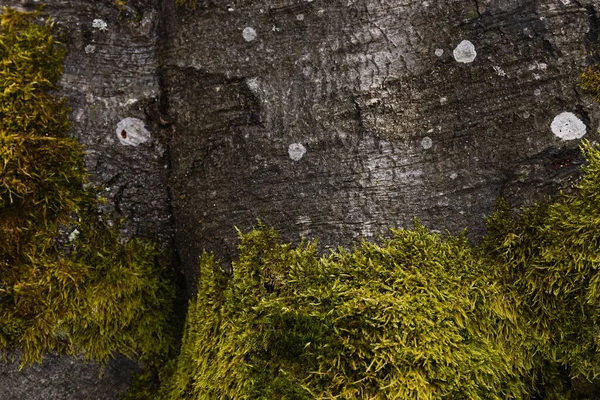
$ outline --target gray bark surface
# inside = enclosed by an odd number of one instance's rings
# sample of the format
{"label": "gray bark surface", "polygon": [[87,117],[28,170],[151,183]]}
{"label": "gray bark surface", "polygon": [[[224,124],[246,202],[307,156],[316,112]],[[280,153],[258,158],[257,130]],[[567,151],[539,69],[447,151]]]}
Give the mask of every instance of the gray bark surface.
{"label": "gray bark surface", "polygon": [[[577,140],[563,141],[549,129],[555,115],[571,111],[586,124],[589,138],[595,139],[597,107],[577,89],[577,78],[586,66],[586,44],[597,40],[596,1],[587,3],[554,0],[486,1],[443,0],[430,1],[374,0],[335,1],[267,0],[259,1],[207,1],[194,12],[165,3],[164,68],[168,109],[177,124],[171,143],[173,207],[176,223],[176,241],[189,283],[195,282],[197,258],[203,248],[216,252],[226,263],[235,251],[236,237],[233,225],[247,231],[258,218],[279,228],[286,240],[320,238],[321,249],[347,245],[361,237],[373,239],[388,232],[389,227],[410,227],[415,216],[431,229],[459,232],[466,228],[474,241],[485,232],[484,220],[500,195],[516,206],[571,188],[580,160]],[[465,39],[473,43],[478,56],[470,63],[456,62],[452,51]]]}
{"label": "gray bark surface", "polygon": [[[198,258],[203,248],[215,252],[227,264],[235,254],[236,236],[234,226],[247,231],[258,218],[281,229],[285,241],[319,237],[322,250],[386,234],[389,227],[410,227],[415,216],[432,229],[459,232],[466,228],[475,242],[485,231],[484,220],[500,195],[516,207],[571,189],[579,174],[578,140],[563,141],[549,127],[558,114],[572,111],[586,126],[586,138],[594,139],[598,124],[598,107],[577,88],[577,78],[589,61],[589,46],[597,42],[599,0],[234,0],[201,0],[195,10],[175,6],[173,0],[132,0],[119,12],[112,1],[49,0],[43,14],[54,17],[69,50],[59,92],[73,109],[73,136],[87,147],[86,161],[93,183],[105,185],[106,209],[127,217],[124,227],[127,234],[154,235],[165,245],[177,249],[190,292],[194,291]],[[16,372],[16,364],[0,364],[0,399],[116,399],[126,389],[133,364],[120,359],[111,363],[101,379],[94,364],[84,365],[78,358],[49,356],[43,364]],[[127,117],[144,121],[150,140],[137,146],[122,145],[117,127]],[[457,63],[452,51],[465,39],[473,43],[477,55],[472,63]],[[2,5],[21,7],[21,0],[2,0]]]}

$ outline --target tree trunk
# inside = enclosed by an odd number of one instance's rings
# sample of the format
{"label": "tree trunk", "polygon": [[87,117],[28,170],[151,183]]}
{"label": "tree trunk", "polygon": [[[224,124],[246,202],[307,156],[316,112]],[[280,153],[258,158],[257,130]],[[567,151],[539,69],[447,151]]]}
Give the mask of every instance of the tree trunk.
{"label": "tree trunk", "polygon": [[313,1],[307,0],[207,1],[194,11],[164,3],[165,34],[162,38],[164,82],[168,111],[177,123],[171,142],[173,207],[176,223],[176,241],[189,284],[195,283],[198,256],[203,248],[216,252],[226,263],[235,251],[236,237],[233,225],[246,231],[258,218],[281,229],[285,240],[320,237],[321,250],[347,245],[360,238],[374,239],[392,227],[411,227],[415,215],[429,228],[457,233],[466,228],[473,241],[485,232],[484,220],[500,195],[516,206],[571,188],[579,163],[578,140],[561,140],[550,128],[554,118],[565,111],[575,114],[592,140],[598,123],[590,97],[583,97],[577,87],[578,76],[585,68],[588,49],[597,39],[596,3],[551,0],[473,1],[457,0],[415,1],[389,0]]}
{"label": "tree trunk", "polygon": [[[88,167],[94,184],[105,184],[106,209],[128,217],[124,227],[131,235],[155,234],[162,243],[177,250],[190,292],[194,291],[201,249],[213,250],[227,265],[235,255],[236,235],[234,226],[246,231],[259,219],[280,229],[286,241],[319,237],[321,251],[386,234],[389,227],[410,227],[415,216],[431,229],[459,232],[467,227],[469,239],[476,241],[485,231],[484,219],[501,195],[515,207],[570,189],[580,173],[579,136],[595,141],[599,108],[577,88],[578,76],[592,60],[588,53],[597,44],[599,0],[235,0],[200,0],[195,10],[175,5],[173,0],[129,0],[120,12],[113,1],[50,0],[44,10],[64,33],[68,51],[60,91],[73,109],[73,136],[86,146]],[[119,360],[99,379],[95,367],[80,370],[79,376],[67,375],[77,359],[50,357],[48,365],[15,371],[15,364],[0,365],[0,399],[116,399],[126,385],[118,376],[132,366]],[[149,141],[135,145],[138,119],[150,133]],[[3,4],[22,7],[19,0],[4,0]]]}

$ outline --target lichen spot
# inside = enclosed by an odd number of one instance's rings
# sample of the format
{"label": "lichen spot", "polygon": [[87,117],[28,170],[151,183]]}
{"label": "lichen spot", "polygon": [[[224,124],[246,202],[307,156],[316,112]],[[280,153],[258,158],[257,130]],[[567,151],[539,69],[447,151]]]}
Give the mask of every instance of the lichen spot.
{"label": "lichen spot", "polygon": [[249,27],[245,27],[242,33],[243,38],[248,42],[250,42],[256,39],[257,35],[257,33],[254,28]]}
{"label": "lichen spot", "polygon": [[80,234],[79,230],[75,229],[69,234],[68,238],[69,242],[73,242],[79,235]]}
{"label": "lichen spot", "polygon": [[551,124],[551,130],[555,135],[563,140],[574,140],[583,137],[586,133],[586,126],[576,115],[570,112],[563,112],[555,117]]}
{"label": "lichen spot", "polygon": [[456,61],[462,63],[470,63],[474,61],[477,55],[474,44],[468,40],[464,40],[459,43],[457,47],[453,51],[453,55]]}
{"label": "lichen spot", "polygon": [[296,20],[299,21],[304,21],[305,17],[304,14],[297,14],[296,16]]}
{"label": "lichen spot", "polygon": [[92,23],[92,27],[97,29],[101,31],[107,31],[107,24],[104,20],[100,19],[94,19]]}
{"label": "lichen spot", "polygon": [[434,56],[440,57],[444,54],[444,50],[440,48],[436,48],[434,54],[436,55]]}
{"label": "lichen spot", "polygon": [[289,145],[288,150],[288,154],[290,158],[294,161],[298,161],[301,160],[306,153],[307,151],[305,147],[305,146],[300,143],[293,143]]}
{"label": "lichen spot", "polygon": [[136,118],[125,118],[117,124],[116,133],[119,140],[122,145],[131,146],[138,146],[139,144],[147,142],[150,138],[150,134],[144,125],[144,122]]}
{"label": "lichen spot", "polygon": [[84,49],[86,54],[90,54],[94,53],[96,49],[95,45],[92,45],[90,44],[86,46],[85,47]]}
{"label": "lichen spot", "polygon": [[430,149],[433,145],[432,139],[431,138],[426,136],[426,137],[423,138],[421,142],[421,146],[425,149]]}

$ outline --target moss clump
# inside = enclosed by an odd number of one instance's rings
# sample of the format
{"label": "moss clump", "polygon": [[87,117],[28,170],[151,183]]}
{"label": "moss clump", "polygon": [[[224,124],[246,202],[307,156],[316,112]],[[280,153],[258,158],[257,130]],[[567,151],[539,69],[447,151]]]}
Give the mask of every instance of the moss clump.
{"label": "moss clump", "polygon": [[572,398],[571,382],[579,380],[590,381],[600,376],[599,328],[600,305],[600,150],[584,140],[582,147],[588,163],[584,168],[584,175],[576,194],[561,197],[552,204],[541,204],[524,211],[519,218],[512,218],[506,206],[502,204],[490,219],[490,233],[484,246],[486,254],[503,270],[503,278],[513,292],[518,294],[518,306],[524,320],[530,327],[531,338],[535,344],[535,367],[541,389],[546,398]]}
{"label": "moss clump", "polygon": [[594,65],[589,67],[585,72],[580,75],[580,86],[585,90],[589,92],[593,95],[596,102],[600,102],[600,65]]}
{"label": "moss clump", "polygon": [[61,101],[48,94],[61,74],[64,51],[51,35],[52,24],[35,24],[37,14],[19,12],[4,8],[0,17],[0,351],[4,354],[14,348],[22,350],[24,363],[40,360],[46,352],[83,353],[87,359],[94,358],[103,362],[116,351],[147,360],[165,353],[170,345],[167,320],[173,290],[162,275],[161,254],[152,242],[136,239],[126,240],[120,236],[118,224],[111,226],[97,212],[94,188],[85,188],[86,178],[82,148],[72,139],[65,136],[69,127],[68,110]]}
{"label": "moss clump", "polygon": [[417,223],[414,231],[394,230],[392,238],[379,245],[364,242],[352,251],[341,250],[327,257],[317,258],[314,243],[304,243],[295,248],[281,243],[275,231],[263,227],[241,236],[240,259],[233,265],[233,276],[222,275],[212,256],[203,255],[197,301],[191,303],[178,369],[171,382],[168,399],[359,399],[453,399],[457,398],[486,399],[523,398],[528,393],[527,374],[531,367],[524,348],[519,345],[525,334],[516,324],[518,317],[513,303],[507,302],[495,271],[471,249],[464,238],[440,238]]}

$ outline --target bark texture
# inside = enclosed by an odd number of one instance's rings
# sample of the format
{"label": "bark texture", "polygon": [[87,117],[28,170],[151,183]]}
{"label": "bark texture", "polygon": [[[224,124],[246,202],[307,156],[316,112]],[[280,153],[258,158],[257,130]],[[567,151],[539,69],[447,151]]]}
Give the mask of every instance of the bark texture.
{"label": "bark texture", "polygon": [[[415,1],[397,0],[309,0],[215,1],[200,3],[194,12],[165,3],[164,70],[168,109],[177,124],[172,140],[172,183],[177,245],[189,282],[194,283],[198,255],[203,247],[216,252],[226,261],[235,250],[234,225],[245,231],[259,218],[280,228],[286,240],[319,237],[322,249],[349,244],[360,237],[371,239],[386,232],[390,226],[410,227],[415,216],[432,229],[458,232],[466,228],[474,241],[485,231],[484,221],[499,196],[505,196],[515,207],[571,187],[580,161],[577,140],[565,141],[555,136],[550,127],[555,115],[571,111],[586,124],[591,139],[598,125],[597,107],[577,89],[577,78],[586,65],[587,46],[597,41],[597,1],[583,2],[551,0],[472,1],[456,0]],[[471,41],[477,54],[471,63],[458,62],[452,52],[464,40]]]}
{"label": "bark texture", "polygon": [[[350,244],[360,237],[375,238],[391,226],[408,227],[416,215],[431,229],[458,232],[466,228],[474,241],[485,232],[484,219],[500,195],[516,207],[571,188],[578,176],[578,140],[562,141],[550,128],[555,116],[570,111],[586,125],[587,138],[594,139],[598,124],[598,107],[577,88],[577,77],[589,62],[589,49],[597,43],[600,0],[199,0],[196,10],[175,6],[174,0],[129,0],[120,11],[112,1],[47,0],[44,15],[54,17],[69,49],[59,95],[65,96],[73,110],[73,135],[87,147],[86,161],[94,183],[105,185],[106,209],[128,217],[124,227],[130,234],[153,235],[178,251],[191,293],[194,289],[201,249],[215,251],[227,264],[237,245],[234,225],[245,231],[259,218],[278,227],[286,240],[320,237],[321,249]],[[0,399],[117,399],[126,387],[132,364],[117,359],[99,379],[96,365],[83,366],[79,359],[50,356],[43,365],[16,372],[15,364],[0,365]],[[123,125],[118,124],[126,118],[141,119],[149,133],[149,140],[136,146],[123,145]],[[465,39],[471,42],[477,55],[471,63],[458,62],[452,52]],[[2,6],[25,7],[20,0],[2,0]]]}

